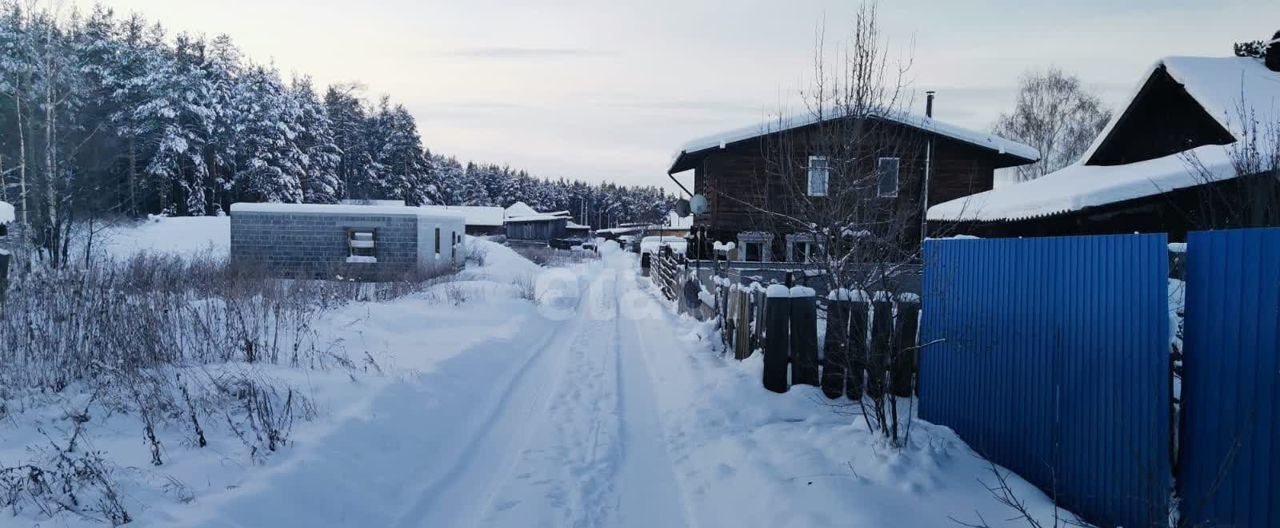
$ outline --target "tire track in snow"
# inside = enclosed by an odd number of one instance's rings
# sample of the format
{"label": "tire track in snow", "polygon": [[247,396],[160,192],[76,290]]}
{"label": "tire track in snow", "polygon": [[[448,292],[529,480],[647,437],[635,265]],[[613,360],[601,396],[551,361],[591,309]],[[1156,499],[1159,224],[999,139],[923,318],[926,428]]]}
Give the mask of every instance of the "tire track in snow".
{"label": "tire track in snow", "polygon": [[[583,331],[581,319],[570,319],[553,332],[551,338],[518,367],[514,378],[502,388],[503,394],[494,405],[487,408],[482,424],[460,443],[464,448],[462,452],[451,454],[451,464],[414,493],[415,501],[396,517],[394,525],[399,528],[450,526],[474,526],[481,511],[492,499],[494,484],[511,472],[510,468],[527,439],[523,432],[536,425],[538,417],[545,414],[549,396],[564,374],[564,345]],[[580,312],[588,297],[580,294],[578,308]],[[441,453],[423,453],[424,457],[438,460]]]}
{"label": "tire track in snow", "polygon": [[610,525],[618,506],[616,475],[621,446],[619,436],[621,416],[616,381],[618,376],[617,303],[613,270],[604,269],[594,276],[578,316],[584,323],[566,351],[570,358],[566,373],[552,397],[547,417],[531,435],[530,442],[520,456],[514,472],[504,482],[496,501],[492,503],[482,524],[486,526],[559,526],[589,527]]}

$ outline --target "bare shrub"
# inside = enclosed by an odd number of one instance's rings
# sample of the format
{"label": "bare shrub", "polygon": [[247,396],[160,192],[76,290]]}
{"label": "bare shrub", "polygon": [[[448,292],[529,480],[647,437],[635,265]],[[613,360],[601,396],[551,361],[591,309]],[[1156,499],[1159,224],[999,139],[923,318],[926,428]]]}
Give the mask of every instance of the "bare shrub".
{"label": "bare shrub", "polygon": [[[0,508],[48,519],[64,513],[113,524],[126,524],[132,519],[123,504],[104,453],[82,451],[84,432],[91,422],[90,406],[101,406],[106,414],[136,417],[139,436],[150,451],[152,465],[166,464],[166,432],[182,431],[184,446],[205,447],[214,433],[233,434],[243,441],[255,462],[287,445],[294,423],[315,418],[315,406],[296,389],[263,375],[264,365],[356,369],[360,368],[323,340],[314,327],[322,312],[355,301],[389,299],[419,291],[431,284],[415,272],[385,283],[277,279],[250,267],[228,265],[225,260],[206,255],[191,258],[143,253],[123,261],[87,262],[54,269],[37,265],[14,269],[0,319],[0,415],[24,412],[25,407],[77,400],[89,393],[88,402],[65,414],[68,438],[31,451],[33,455],[19,466],[0,467]],[[179,497],[191,495],[179,486],[171,486]]]}
{"label": "bare shrub", "polygon": [[484,267],[489,250],[488,248],[478,244],[472,244],[467,247],[467,252],[466,261],[473,265]]}
{"label": "bare shrub", "polygon": [[535,278],[529,275],[522,275],[512,279],[512,284],[516,289],[517,295],[520,299],[533,302],[537,300],[536,287],[536,282]]}
{"label": "bare shrub", "polygon": [[276,451],[287,444],[289,434],[295,420],[309,420],[315,417],[315,409],[310,401],[292,388],[280,389],[267,381],[248,375],[238,375],[217,382],[217,387],[223,395],[231,398],[238,406],[233,405],[224,413],[227,423],[236,436],[250,449],[251,456],[256,460],[261,460],[267,453]]}
{"label": "bare shrub", "polygon": [[79,452],[62,446],[51,439],[49,448],[39,448],[39,462],[10,467],[0,466],[0,507],[6,508],[15,516],[31,509],[48,518],[64,511],[88,519],[107,522],[116,527],[133,521],[125,507],[112,475],[114,468],[98,451]]}

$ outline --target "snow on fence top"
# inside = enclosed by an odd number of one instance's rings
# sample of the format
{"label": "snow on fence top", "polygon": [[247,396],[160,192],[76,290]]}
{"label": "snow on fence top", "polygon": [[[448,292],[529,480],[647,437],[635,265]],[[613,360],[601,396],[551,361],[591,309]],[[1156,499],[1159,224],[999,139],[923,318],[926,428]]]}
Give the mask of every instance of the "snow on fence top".
{"label": "snow on fence top", "polygon": [[430,205],[432,206],[419,206],[423,209],[440,212],[461,214],[465,217],[466,225],[473,226],[499,227],[503,225],[506,214],[504,209],[500,207],[475,206]]}
{"label": "snow on fence top", "polygon": [[[981,193],[936,205],[929,209],[927,219],[933,221],[998,221],[1031,219],[1165,193],[1173,190],[1236,177],[1230,158],[1230,146],[1208,145],[1160,158],[1121,165],[1106,166],[1086,164],[1125,113],[1117,111],[1083,157],[1074,164],[1038,179]],[[1199,105],[1237,139],[1246,136],[1240,117],[1242,110],[1263,123],[1280,121],[1280,75],[1267,69],[1261,61],[1249,58],[1170,57],[1158,61],[1141,80],[1126,106],[1131,105],[1145,83],[1161,67],[1184,88]],[[1202,167],[1191,168],[1187,156],[1194,157]]]}
{"label": "snow on fence top", "polygon": [[434,211],[419,207],[397,206],[376,206],[337,204],[304,204],[282,203],[252,203],[242,202],[232,204],[230,212],[262,213],[311,214],[364,215],[403,215],[429,218],[459,220],[466,220],[462,214],[448,212]]}
{"label": "snow on fence top", "polygon": [[[931,118],[901,111],[877,111],[867,114],[871,117],[890,121],[936,134],[1032,162],[1040,159],[1040,152],[1033,147],[997,136],[967,129]],[[730,144],[780,132],[796,129],[839,118],[828,116],[822,119],[813,114],[803,114],[772,120],[761,125],[744,127],[692,140],[686,143],[672,157],[669,172],[674,173],[690,169],[680,164],[682,156],[714,148],[723,148]]]}
{"label": "snow on fence top", "polygon": [[0,201],[0,224],[4,224],[12,222],[15,220],[15,211],[13,206],[6,202]]}

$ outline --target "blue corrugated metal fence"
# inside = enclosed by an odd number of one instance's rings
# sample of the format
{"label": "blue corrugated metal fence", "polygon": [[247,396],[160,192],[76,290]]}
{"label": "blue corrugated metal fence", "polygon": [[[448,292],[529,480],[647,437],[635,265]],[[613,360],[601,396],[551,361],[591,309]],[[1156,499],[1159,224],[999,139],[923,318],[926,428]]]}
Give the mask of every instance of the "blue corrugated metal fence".
{"label": "blue corrugated metal fence", "polygon": [[1179,489],[1186,526],[1280,527],[1280,432],[1280,299],[1280,228],[1191,233],[1188,241],[1182,407]]}
{"label": "blue corrugated metal fence", "polygon": [[1100,525],[1151,526],[1166,520],[1170,490],[1170,382],[1166,236],[1162,234],[1054,238],[928,241],[925,248],[924,312],[921,324],[920,417],[952,428],[978,452],[1042,488],[1061,505]]}

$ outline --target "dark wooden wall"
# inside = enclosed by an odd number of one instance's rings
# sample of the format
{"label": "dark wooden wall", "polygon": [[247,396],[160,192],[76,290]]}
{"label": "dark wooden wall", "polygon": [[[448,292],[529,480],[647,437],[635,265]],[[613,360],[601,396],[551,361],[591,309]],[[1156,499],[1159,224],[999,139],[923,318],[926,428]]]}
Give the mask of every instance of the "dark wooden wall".
{"label": "dark wooden wall", "polygon": [[[805,167],[809,155],[823,155],[805,136],[812,131],[798,130],[733,145],[709,153],[695,169],[694,192],[708,197],[710,211],[695,218],[697,225],[707,227],[711,239],[731,242],[742,231],[775,231],[775,256],[785,255],[782,235],[777,228],[779,222],[765,211],[787,214],[805,214],[788,209],[799,202],[789,193],[805,191],[807,174]],[[936,204],[991,189],[999,153],[941,136],[934,136],[933,172],[929,187],[929,204]],[[884,216],[909,215],[911,225],[920,226],[922,185],[925,169],[925,144],[930,135],[915,129],[900,127],[886,130],[881,136],[899,143],[867,145],[868,151],[900,157],[899,190],[897,197],[874,197],[875,189],[870,189],[872,203],[882,204]],[[919,245],[919,228],[914,228],[903,234],[905,244]],[[777,165],[784,160],[794,165],[785,171]],[[867,164],[874,164],[877,154],[867,156]],[[857,172],[869,173],[875,169],[870,166]],[[787,174],[795,181],[783,181]]]}
{"label": "dark wooden wall", "polygon": [[505,229],[507,238],[511,240],[548,242],[554,239],[564,237],[566,232],[567,218],[557,218],[541,221],[532,221],[507,223]]}

